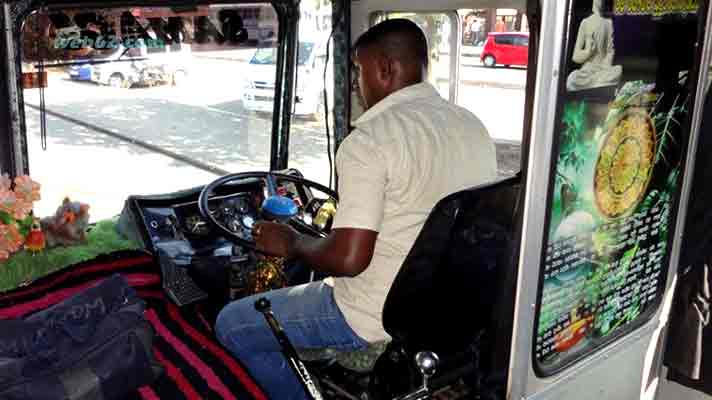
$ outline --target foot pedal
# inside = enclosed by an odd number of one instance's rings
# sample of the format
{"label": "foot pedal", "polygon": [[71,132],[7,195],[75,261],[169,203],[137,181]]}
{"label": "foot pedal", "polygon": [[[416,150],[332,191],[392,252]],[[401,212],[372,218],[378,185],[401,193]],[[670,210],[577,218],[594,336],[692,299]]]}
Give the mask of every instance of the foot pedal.
{"label": "foot pedal", "polygon": [[159,250],[159,261],[162,273],[162,286],[164,291],[175,304],[180,307],[206,299],[209,294],[202,290],[189,275],[186,268],[175,265],[170,258],[166,256]]}

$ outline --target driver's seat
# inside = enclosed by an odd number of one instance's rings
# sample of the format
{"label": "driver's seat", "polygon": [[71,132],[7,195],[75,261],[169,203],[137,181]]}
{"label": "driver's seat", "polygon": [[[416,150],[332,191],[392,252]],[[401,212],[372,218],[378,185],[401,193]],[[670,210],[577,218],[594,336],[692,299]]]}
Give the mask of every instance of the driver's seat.
{"label": "driver's seat", "polygon": [[[441,361],[439,371],[430,382],[434,388],[464,379],[470,389],[482,398],[500,399],[505,384],[510,347],[515,292],[517,236],[514,231],[520,199],[521,177],[517,176],[454,193],[439,201],[430,214],[396,277],[387,297],[383,312],[383,324],[393,341],[386,347],[381,343],[364,351],[338,356],[341,366],[375,364],[369,380],[370,398],[390,399],[414,390],[422,382],[412,359],[418,351],[434,351]],[[379,358],[379,347],[384,353]]]}

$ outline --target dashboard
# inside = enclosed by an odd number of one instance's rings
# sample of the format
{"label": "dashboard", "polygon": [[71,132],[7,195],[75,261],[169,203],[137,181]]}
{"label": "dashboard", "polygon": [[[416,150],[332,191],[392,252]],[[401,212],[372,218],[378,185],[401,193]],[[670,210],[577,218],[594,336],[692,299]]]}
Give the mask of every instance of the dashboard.
{"label": "dashboard", "polygon": [[[180,202],[167,207],[145,207],[141,208],[142,219],[147,228],[151,242],[155,245],[167,240],[187,240],[191,242],[203,242],[215,234],[206,220],[200,215],[197,199],[186,202]],[[209,207],[211,212],[221,224],[245,240],[251,240],[251,230],[258,217],[258,209],[257,205],[259,200],[254,194],[247,192],[239,192],[230,195],[214,197],[209,200]]]}
{"label": "dashboard", "polygon": [[[201,187],[168,194],[129,197],[123,214],[130,214],[133,223],[134,237],[138,237],[148,251],[157,254],[158,249],[165,244],[181,241],[183,248],[188,248],[197,253],[205,254],[225,245],[227,240],[220,231],[210,224],[201,214],[198,203]],[[208,207],[211,214],[220,224],[241,239],[252,241],[252,228],[255,223],[264,218],[260,211],[264,201],[268,196],[266,182],[262,179],[248,178],[220,186],[208,201]],[[296,218],[305,232],[317,235],[329,230],[315,223],[315,219],[326,199],[315,197],[310,189],[290,181],[276,181],[277,194],[292,199],[296,205],[298,210]]]}
{"label": "dashboard", "polygon": [[[222,293],[225,297],[219,301],[233,300],[247,294],[250,278],[257,267],[259,256],[247,247],[239,245],[225,237],[226,233],[204,218],[200,211],[199,199],[203,186],[173,193],[147,196],[130,196],[127,200],[119,222],[120,232],[143,243],[145,249],[154,255],[160,262],[164,278],[163,287],[179,305],[189,303],[210,294]],[[252,229],[255,223],[270,214],[261,208],[268,196],[266,179],[249,177],[217,186],[208,201],[208,210],[217,222],[235,236],[248,242],[253,242]],[[334,210],[335,200],[327,196],[316,197],[309,187],[285,179],[276,179],[274,186],[278,195],[292,199],[297,208],[297,215],[290,220],[290,225],[306,234],[326,236],[330,227],[324,224],[324,215],[333,215],[325,209]],[[305,283],[314,278],[309,269],[296,264],[284,266],[284,274],[290,284]],[[185,282],[189,282],[191,287],[198,286],[198,290],[184,290]],[[194,298],[196,292],[201,294]]]}

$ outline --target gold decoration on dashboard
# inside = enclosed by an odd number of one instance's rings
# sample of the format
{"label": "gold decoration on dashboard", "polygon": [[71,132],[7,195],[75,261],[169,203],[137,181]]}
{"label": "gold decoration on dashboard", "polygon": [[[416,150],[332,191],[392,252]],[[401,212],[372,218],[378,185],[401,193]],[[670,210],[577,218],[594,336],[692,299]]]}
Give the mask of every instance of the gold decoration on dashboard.
{"label": "gold decoration on dashboard", "polygon": [[254,270],[249,273],[247,279],[247,294],[250,295],[264,292],[275,289],[286,287],[287,283],[287,279],[283,271],[284,262],[284,258],[278,257],[266,257],[259,260]]}
{"label": "gold decoration on dashboard", "polygon": [[655,125],[644,108],[633,107],[626,110],[620,118],[612,125],[600,151],[594,173],[594,194],[597,207],[604,216],[613,219],[622,217],[633,211],[636,205],[642,200],[649,184],[654,164],[656,145]]}
{"label": "gold decoration on dashboard", "polygon": [[319,209],[313,221],[313,225],[317,226],[318,228],[323,230],[328,226],[330,221],[332,221],[337,209],[336,200],[331,197],[325,201]]}

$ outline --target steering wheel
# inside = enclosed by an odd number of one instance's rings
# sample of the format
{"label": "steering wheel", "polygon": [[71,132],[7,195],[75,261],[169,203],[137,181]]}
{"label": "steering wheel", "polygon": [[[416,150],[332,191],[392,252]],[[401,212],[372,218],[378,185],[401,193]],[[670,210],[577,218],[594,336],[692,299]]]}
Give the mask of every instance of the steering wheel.
{"label": "steering wheel", "polygon": [[[198,203],[199,211],[204,220],[213,228],[218,230],[225,238],[239,245],[252,250],[256,249],[256,241],[246,239],[238,235],[234,230],[230,229],[220,222],[209,208],[209,201],[211,197],[219,187],[232,182],[258,179],[264,181],[268,192],[268,196],[258,210],[261,215],[263,206],[269,202],[289,206],[289,201],[295,207],[294,202],[290,199],[277,193],[276,182],[292,182],[297,186],[303,188],[314,188],[338,200],[338,194],[330,188],[304,178],[300,176],[290,175],[273,172],[246,172],[225,175],[210,183],[203,188],[199,196]],[[325,237],[326,233],[306,223],[295,215],[283,218],[281,222],[289,224],[300,230]]]}

